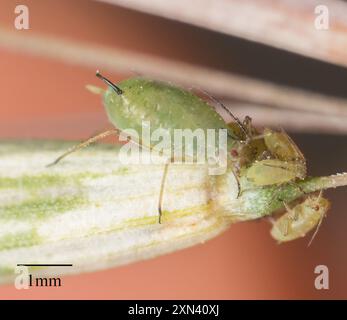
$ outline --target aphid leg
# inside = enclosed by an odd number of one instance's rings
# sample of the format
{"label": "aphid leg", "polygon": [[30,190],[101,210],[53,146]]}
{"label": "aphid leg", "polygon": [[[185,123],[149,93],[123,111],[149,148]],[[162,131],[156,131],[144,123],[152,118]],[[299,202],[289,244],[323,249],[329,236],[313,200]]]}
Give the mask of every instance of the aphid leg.
{"label": "aphid leg", "polygon": [[317,198],[317,202],[319,202],[321,200],[323,192],[323,190],[320,190],[320,191]]}
{"label": "aphid leg", "polygon": [[284,223],[278,223],[279,220],[276,221],[276,220],[271,217],[272,219],[271,224],[272,222],[273,228],[276,228],[282,236],[280,237],[287,237],[289,233],[289,230],[290,222],[294,220],[296,221],[298,218],[298,214],[294,209],[290,208],[288,204],[286,202],[282,201],[283,205],[287,211],[282,217],[282,220],[284,216],[288,217],[284,220]]}
{"label": "aphid leg", "polygon": [[289,214],[288,217],[290,219],[286,220],[285,228],[285,232],[283,233],[284,232],[281,233],[285,236],[287,236],[289,232],[289,225],[290,221],[288,220],[298,220],[298,213],[294,210],[289,207],[288,204],[283,201],[283,204],[285,208]]}
{"label": "aphid leg", "polygon": [[162,220],[162,210],[163,198],[165,186],[165,184],[167,176],[169,164],[171,163],[171,158],[170,161],[166,162],[164,167],[164,171],[162,177],[160,189],[158,205],[159,219],[159,224],[161,224]]}
{"label": "aphid leg", "polygon": [[[322,222],[325,215],[325,211],[321,216],[314,233],[313,234],[308,244],[308,248],[311,245],[318,232]],[[318,206],[319,201],[321,200],[322,194],[322,190],[320,190],[319,194],[316,200]],[[319,207],[318,208],[319,210]]]}
{"label": "aphid leg", "polygon": [[262,134],[258,134],[254,136],[251,137],[251,140],[258,140],[262,139],[268,135],[263,133]]}
{"label": "aphid leg", "polygon": [[64,158],[70,154],[74,152],[84,148],[97,141],[111,135],[118,135],[120,134],[120,130],[116,129],[112,129],[101,133],[94,136],[79,144],[72,147],[65,152],[65,153],[60,156],[53,162],[47,165],[46,167],[50,167],[57,164],[59,162]]}
{"label": "aphid leg", "polygon": [[273,226],[275,224],[275,220],[272,216],[268,216],[267,218],[266,216],[266,220]]}
{"label": "aphid leg", "polygon": [[253,140],[253,136],[252,131],[253,131],[252,122],[252,118],[248,116],[245,116],[244,120],[243,120],[242,124],[245,129],[249,134],[247,137],[248,139],[252,138]]}
{"label": "aphid leg", "polygon": [[288,204],[283,201],[283,204],[285,208],[290,214],[289,216],[290,218],[291,219],[296,221],[298,218],[298,213],[293,210],[293,209],[288,206]]}
{"label": "aphid leg", "polygon": [[[176,158],[172,157],[170,159],[169,157],[165,163],[164,169],[161,181],[159,197],[158,202],[159,224],[163,223],[162,222],[162,210],[164,194],[165,186],[166,181],[169,167],[170,164],[174,163],[175,159]],[[151,150],[153,149],[151,148],[150,148]]]}

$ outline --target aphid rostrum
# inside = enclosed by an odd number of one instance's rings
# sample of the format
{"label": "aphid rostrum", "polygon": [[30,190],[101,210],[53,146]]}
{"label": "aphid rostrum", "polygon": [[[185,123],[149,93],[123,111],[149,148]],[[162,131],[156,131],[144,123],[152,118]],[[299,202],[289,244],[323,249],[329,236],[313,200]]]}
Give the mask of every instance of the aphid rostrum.
{"label": "aphid rostrum", "polygon": [[[98,93],[102,93],[105,108],[109,119],[115,128],[99,134],[72,148],[55,160],[52,164],[56,164],[67,155],[109,135],[119,135],[123,130],[131,128],[140,133],[142,129],[142,121],[150,121],[152,129],[163,128],[170,130],[188,128],[192,130],[201,129],[205,131],[209,129],[227,129],[228,137],[227,143],[228,151],[228,169],[227,174],[232,174],[238,178],[238,195],[245,190],[284,185],[306,177],[306,166],[305,159],[299,149],[284,131],[278,132],[267,129],[260,133],[253,127],[249,117],[242,124],[238,119],[232,124],[227,124],[211,105],[191,92],[167,83],[141,78],[131,78],[115,84],[97,72],[97,76],[109,86],[106,91],[92,89]],[[283,234],[272,232],[272,234],[277,240],[297,238],[299,234],[304,235],[319,224],[321,220],[312,219],[311,198],[308,198],[291,211],[306,213],[299,215],[300,224],[288,223],[288,228],[276,227]],[[161,222],[165,182],[169,164],[174,160],[170,158],[164,168],[158,201],[159,223]],[[151,149],[153,145],[144,141],[133,141],[145,148]],[[287,207],[287,203],[278,197],[276,201],[281,203],[281,207]],[[321,204],[319,211],[321,212],[329,206]],[[292,213],[286,213],[282,219],[288,221],[288,215]],[[318,203],[325,201],[321,196]],[[275,225],[282,225],[280,219]]]}

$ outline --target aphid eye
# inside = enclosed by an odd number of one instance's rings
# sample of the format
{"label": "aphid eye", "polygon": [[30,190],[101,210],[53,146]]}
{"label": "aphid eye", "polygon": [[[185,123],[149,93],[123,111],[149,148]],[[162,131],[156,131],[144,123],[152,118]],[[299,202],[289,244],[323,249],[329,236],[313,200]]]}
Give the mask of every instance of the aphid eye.
{"label": "aphid eye", "polygon": [[236,149],[232,149],[230,152],[230,153],[233,157],[237,157],[239,154],[237,150]]}

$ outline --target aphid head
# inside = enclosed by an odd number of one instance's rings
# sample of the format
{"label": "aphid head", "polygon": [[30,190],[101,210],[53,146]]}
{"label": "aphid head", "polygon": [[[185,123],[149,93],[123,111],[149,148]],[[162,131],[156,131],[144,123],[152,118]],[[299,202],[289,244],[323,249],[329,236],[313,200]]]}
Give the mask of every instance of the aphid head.
{"label": "aphid head", "polygon": [[106,83],[108,85],[119,95],[123,94],[123,91],[117,86],[109,80],[100,74],[99,70],[96,71],[96,76]]}

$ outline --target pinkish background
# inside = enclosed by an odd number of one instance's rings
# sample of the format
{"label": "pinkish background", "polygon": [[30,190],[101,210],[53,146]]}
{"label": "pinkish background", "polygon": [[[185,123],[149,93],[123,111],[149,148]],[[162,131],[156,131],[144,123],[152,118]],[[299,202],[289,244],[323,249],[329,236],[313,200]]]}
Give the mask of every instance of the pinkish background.
{"label": "pinkish background", "polygon": [[[269,235],[270,224],[266,221],[234,224],[227,232],[205,244],[154,259],[118,268],[86,274],[63,277],[63,286],[59,288],[40,288],[18,291],[11,285],[0,286],[0,299],[228,299],[309,298],[316,299],[347,298],[347,258],[346,245],[347,241],[346,188],[326,193],[333,204],[328,216],[311,247],[307,248],[309,238],[278,246]],[[106,117],[99,97],[90,94],[83,87],[88,83],[99,84],[94,75],[96,68],[85,68],[64,64],[57,61],[6,50],[0,47],[0,138],[50,138],[83,139],[108,125]],[[222,59],[230,66],[247,71],[247,65],[237,58],[227,55],[230,50],[226,37],[193,27],[109,5],[92,1],[69,1],[38,0],[24,2],[30,9],[31,30],[17,31],[39,34],[52,34],[61,37],[148,53],[148,54],[207,65],[222,64]],[[347,138],[342,136],[298,135],[294,137],[308,158],[311,174],[326,174],[347,170]],[[314,267],[319,264],[328,265],[330,272],[330,289],[318,291],[314,288]],[[0,6],[0,26],[13,30],[14,8],[18,1],[2,0]],[[108,73],[108,77],[116,81],[130,75]]]}

